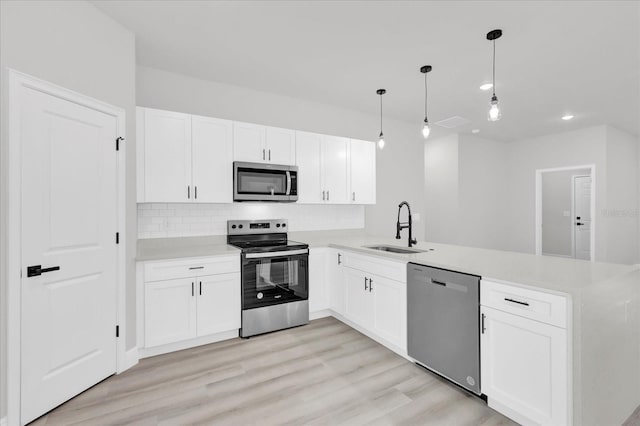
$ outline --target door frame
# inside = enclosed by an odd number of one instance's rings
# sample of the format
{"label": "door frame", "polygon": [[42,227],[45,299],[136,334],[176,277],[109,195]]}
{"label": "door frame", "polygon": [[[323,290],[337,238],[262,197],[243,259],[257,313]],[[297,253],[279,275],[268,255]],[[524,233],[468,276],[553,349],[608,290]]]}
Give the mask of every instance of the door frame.
{"label": "door frame", "polygon": [[[119,137],[126,138],[125,117],[125,110],[12,69],[6,68],[7,80],[3,82],[8,94],[4,109],[7,126],[8,145],[6,162],[7,170],[7,196],[6,200],[7,212],[6,224],[7,228],[6,262],[7,268],[7,415],[8,424],[21,424],[21,282],[22,278],[21,241],[21,167],[20,126],[21,88],[26,87],[115,117]],[[116,341],[116,374],[128,369],[126,354],[126,200],[126,160],[125,149],[119,149],[117,160],[117,227],[122,243],[118,245],[116,264],[116,318],[120,333]]]}
{"label": "door frame", "polygon": [[[591,201],[590,207],[591,213],[591,225],[590,229],[591,233],[590,246],[590,261],[595,261],[596,212],[596,168],[595,164],[582,165],[561,167],[554,168],[536,169],[535,180],[536,189],[535,196],[535,243],[536,255],[542,255],[542,173],[563,171],[580,170],[589,169],[592,180]],[[572,188],[572,211],[573,209],[573,186]],[[572,232],[572,241],[573,239],[573,230]]]}
{"label": "door frame", "polygon": [[[574,222],[576,216],[575,211],[575,182],[577,177],[591,177],[590,175],[576,174],[577,175],[572,175],[571,180],[572,187],[571,190],[571,198],[572,196],[571,205],[572,225],[571,234],[572,242],[571,240],[572,248],[572,257],[575,258],[576,256],[576,249],[575,245],[576,229]],[[593,196],[594,190],[593,183],[592,179],[591,192],[591,196]],[[591,245],[590,247],[590,256],[591,254]],[[593,239],[591,235],[590,240]]]}

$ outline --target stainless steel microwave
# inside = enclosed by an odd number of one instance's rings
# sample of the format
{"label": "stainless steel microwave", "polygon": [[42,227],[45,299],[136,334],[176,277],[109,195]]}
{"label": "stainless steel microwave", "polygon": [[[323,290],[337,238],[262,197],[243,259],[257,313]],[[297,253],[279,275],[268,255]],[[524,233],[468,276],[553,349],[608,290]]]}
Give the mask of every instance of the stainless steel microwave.
{"label": "stainless steel microwave", "polygon": [[238,162],[234,162],[234,201],[261,201],[284,202],[294,202],[298,200],[297,184],[298,170],[297,166],[278,165],[258,163]]}

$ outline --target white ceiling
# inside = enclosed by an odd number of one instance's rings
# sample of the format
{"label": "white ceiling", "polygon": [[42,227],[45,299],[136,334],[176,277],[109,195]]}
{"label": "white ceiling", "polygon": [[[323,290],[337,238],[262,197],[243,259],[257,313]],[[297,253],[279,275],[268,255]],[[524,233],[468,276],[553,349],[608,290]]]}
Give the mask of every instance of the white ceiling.
{"label": "white ceiling", "polygon": [[[481,129],[480,136],[507,141],[600,124],[610,124],[636,135],[640,134],[640,2],[588,1],[429,1],[327,2],[315,1],[96,1],[92,3],[137,34],[137,63],[183,74],[378,114],[377,88],[386,88],[385,114],[420,127],[423,116],[423,76],[419,71],[420,65],[431,64],[434,70],[429,74],[429,116],[431,123],[457,115],[472,121],[458,130]],[[491,79],[491,43],[484,38],[487,31],[500,27],[505,33],[497,42],[497,92],[504,116],[500,122],[489,123],[486,118],[490,93],[479,91],[479,85]],[[559,118],[566,113],[575,114],[575,119],[566,123]]]}

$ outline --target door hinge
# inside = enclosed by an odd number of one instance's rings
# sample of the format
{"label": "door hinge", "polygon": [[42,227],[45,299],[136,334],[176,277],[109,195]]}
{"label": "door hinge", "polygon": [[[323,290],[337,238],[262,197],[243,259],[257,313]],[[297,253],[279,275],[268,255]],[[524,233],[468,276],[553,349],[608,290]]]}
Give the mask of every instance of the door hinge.
{"label": "door hinge", "polygon": [[116,137],[116,151],[119,151],[120,145],[121,140],[123,143],[125,140],[126,139],[122,137],[118,137],[117,139]]}
{"label": "door hinge", "polygon": [[116,337],[119,337],[119,325],[116,325]]}
{"label": "door hinge", "polygon": [[116,244],[119,244],[119,232],[116,232]]}

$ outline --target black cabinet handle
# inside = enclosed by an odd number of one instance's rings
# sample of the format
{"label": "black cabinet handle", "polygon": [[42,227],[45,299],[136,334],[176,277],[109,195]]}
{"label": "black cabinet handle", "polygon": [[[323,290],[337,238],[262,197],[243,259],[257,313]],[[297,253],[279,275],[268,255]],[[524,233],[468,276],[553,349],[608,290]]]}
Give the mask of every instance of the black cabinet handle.
{"label": "black cabinet handle", "polygon": [[372,290],[373,279],[372,281],[372,279],[369,279],[369,292],[373,291]]}
{"label": "black cabinet handle", "polygon": [[364,279],[365,285],[364,287],[365,291],[369,289],[368,288],[367,284],[368,278],[365,277]]}
{"label": "black cabinet handle", "polygon": [[269,149],[268,152],[268,160],[271,161],[271,149]]}
{"label": "black cabinet handle", "polygon": [[339,266],[342,262],[341,261],[341,256],[342,256],[339,252],[338,254],[338,264]]}
{"label": "black cabinet handle", "polygon": [[202,283],[200,280],[199,285],[199,295],[202,295]]}
{"label": "black cabinet handle", "polygon": [[46,268],[42,268],[41,265],[33,265],[27,267],[27,277],[39,276],[43,273],[51,272],[60,270],[60,266],[55,266]]}
{"label": "black cabinet handle", "polygon": [[508,302],[519,304],[525,306],[529,306],[529,303],[527,302],[520,301],[509,298],[505,298],[504,300]]}
{"label": "black cabinet handle", "polygon": [[195,267],[189,267],[189,271],[190,270],[204,269],[204,266],[199,266]]}
{"label": "black cabinet handle", "polygon": [[192,297],[195,296],[194,282],[192,282]]}
{"label": "black cabinet handle", "polygon": [[485,326],[485,315],[483,312],[481,315],[481,333],[484,334],[486,329]]}
{"label": "black cabinet handle", "polygon": [[188,199],[190,199],[190,187],[188,184],[188,189],[187,193],[188,195]]}
{"label": "black cabinet handle", "polygon": [[194,199],[197,199],[197,186],[194,186]]}

